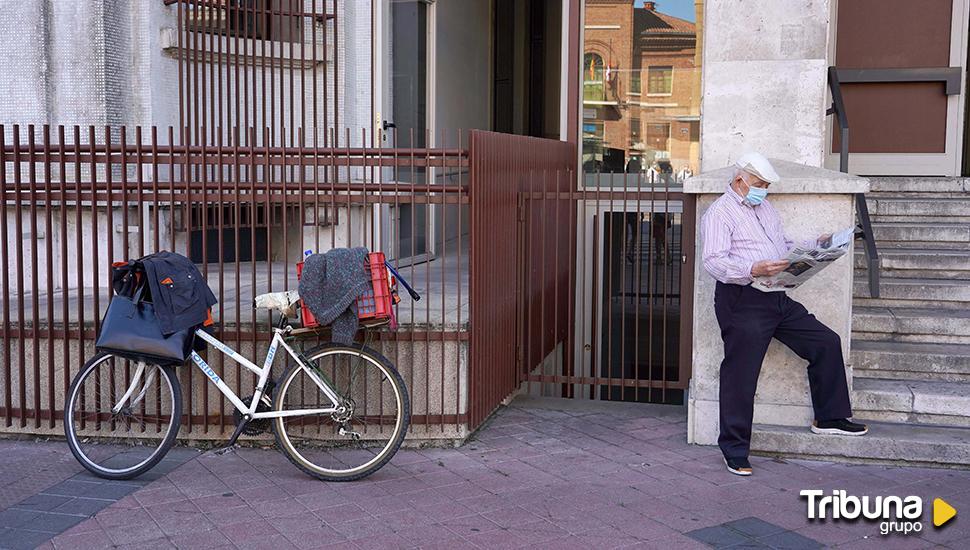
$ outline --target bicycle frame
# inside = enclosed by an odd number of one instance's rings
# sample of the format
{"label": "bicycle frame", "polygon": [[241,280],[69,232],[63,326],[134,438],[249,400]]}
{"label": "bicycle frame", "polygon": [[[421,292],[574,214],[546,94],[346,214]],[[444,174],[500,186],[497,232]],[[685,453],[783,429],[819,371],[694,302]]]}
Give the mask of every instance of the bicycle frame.
{"label": "bicycle frame", "polygon": [[[274,328],[274,335],[261,368],[213,336],[201,329],[197,330],[195,334],[227,357],[256,374],[258,378],[253,398],[248,407],[194,350],[190,356],[195,365],[211,380],[220,391],[243,415],[247,415],[253,419],[273,418],[317,414],[331,414],[337,412],[341,405],[341,398],[329,385],[303,363],[298,353],[287,344],[283,337],[284,329]],[[263,393],[279,346],[283,348],[310,377],[319,388],[331,400],[332,407],[316,409],[300,409],[285,411],[275,411],[255,412]]]}
{"label": "bicycle frame", "polygon": [[[244,415],[254,419],[262,419],[317,414],[332,414],[342,410],[342,401],[339,395],[319,376],[304,364],[298,353],[289,346],[284,339],[285,329],[273,328],[274,335],[261,368],[213,336],[201,329],[197,330],[195,334],[227,357],[256,374],[258,378],[253,398],[250,405],[246,405],[196,352],[192,351],[190,356],[193,362],[234,406]],[[280,345],[309,376],[331,402],[332,407],[326,408],[255,412],[264,391],[277,352]],[[112,409],[117,413],[135,392],[145,368],[145,363],[140,363],[125,394]],[[145,382],[145,387],[132,402],[132,406],[142,398],[154,374],[153,370]]]}

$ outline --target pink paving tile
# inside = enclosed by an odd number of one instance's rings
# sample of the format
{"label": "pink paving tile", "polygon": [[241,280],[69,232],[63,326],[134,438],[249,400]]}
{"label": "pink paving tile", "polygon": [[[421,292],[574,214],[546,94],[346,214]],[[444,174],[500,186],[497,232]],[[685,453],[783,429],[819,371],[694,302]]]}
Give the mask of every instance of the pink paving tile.
{"label": "pink paving tile", "polygon": [[234,544],[248,547],[251,540],[258,539],[265,540],[267,537],[278,534],[275,528],[266,520],[260,518],[224,525],[220,525],[219,530]]}
{"label": "pink paving tile", "polygon": [[446,520],[440,523],[451,531],[460,536],[467,537],[481,533],[500,529],[500,526],[479,514],[459,517]]}
{"label": "pink paving tile", "polygon": [[314,511],[313,514],[321,520],[330,524],[334,524],[345,521],[351,521],[372,518],[371,514],[353,503],[339,505],[321,508]]}
{"label": "pink paving tile", "polygon": [[212,530],[174,535],[168,538],[177,548],[204,548],[208,549],[226,546],[230,546],[231,544],[227,537],[217,529]]}
{"label": "pink paving tile", "polygon": [[346,541],[346,537],[342,534],[328,526],[319,526],[311,529],[297,531],[293,531],[280,529],[281,532],[288,541],[301,550],[305,550],[317,548],[322,546],[336,543]]}

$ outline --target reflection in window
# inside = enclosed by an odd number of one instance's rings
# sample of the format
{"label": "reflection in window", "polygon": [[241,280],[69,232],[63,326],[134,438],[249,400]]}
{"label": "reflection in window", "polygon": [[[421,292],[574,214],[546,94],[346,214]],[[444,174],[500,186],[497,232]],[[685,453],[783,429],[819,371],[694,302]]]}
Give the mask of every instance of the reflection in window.
{"label": "reflection in window", "polygon": [[669,95],[672,93],[673,73],[673,68],[669,66],[651,66],[648,70],[648,94]]}
{"label": "reflection in window", "polygon": [[661,2],[635,2],[587,2],[585,9],[582,129],[583,169],[587,174],[604,173],[618,174],[611,178],[590,177],[585,179],[587,185],[621,185],[636,186],[636,180],[678,183],[687,175],[699,171],[699,142],[701,57],[697,44],[701,30],[695,22],[703,9],[703,0],[665,0]]}
{"label": "reflection in window", "polygon": [[586,68],[584,80],[584,100],[597,101],[605,101],[606,97],[604,82],[604,65],[602,57],[594,53],[587,53],[584,57],[584,65]]}

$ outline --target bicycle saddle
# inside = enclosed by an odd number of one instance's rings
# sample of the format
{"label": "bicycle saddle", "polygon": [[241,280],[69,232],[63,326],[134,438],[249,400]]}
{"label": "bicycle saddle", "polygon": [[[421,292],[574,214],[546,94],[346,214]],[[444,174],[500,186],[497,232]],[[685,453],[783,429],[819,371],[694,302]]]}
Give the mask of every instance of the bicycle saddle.
{"label": "bicycle saddle", "polygon": [[258,309],[275,309],[283,315],[287,317],[293,317],[296,313],[296,306],[301,298],[296,290],[289,290],[291,291],[275,292],[257,295],[254,301],[254,307]]}

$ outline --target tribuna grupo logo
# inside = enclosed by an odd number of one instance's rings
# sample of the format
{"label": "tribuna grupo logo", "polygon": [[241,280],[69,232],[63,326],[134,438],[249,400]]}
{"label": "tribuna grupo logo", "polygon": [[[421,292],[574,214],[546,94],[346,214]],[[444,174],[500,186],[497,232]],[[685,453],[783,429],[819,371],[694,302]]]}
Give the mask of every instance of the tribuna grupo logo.
{"label": "tribuna grupo logo", "polygon": [[[861,518],[873,522],[879,522],[879,530],[882,535],[897,533],[905,535],[922,532],[923,499],[918,496],[853,496],[842,490],[834,490],[827,496],[823,490],[802,490],[799,495],[807,499],[807,515],[810,520],[857,520]],[[956,516],[956,510],[940,498],[933,500],[933,523],[935,527],[941,527]]]}

